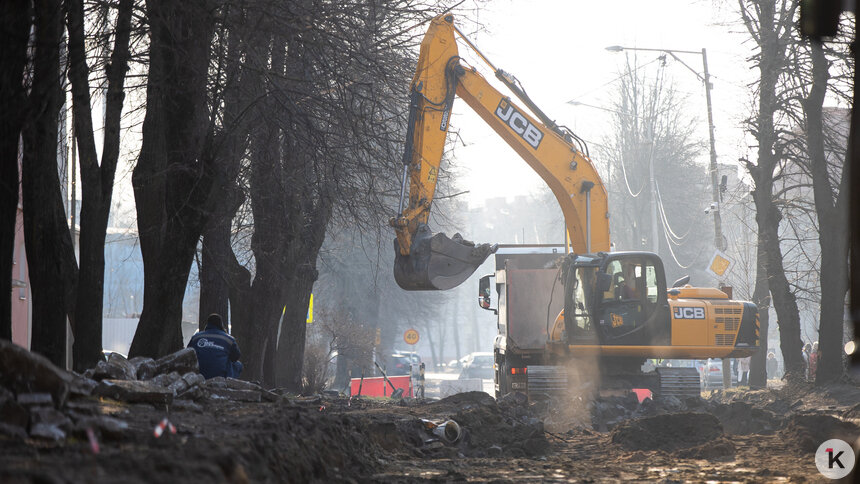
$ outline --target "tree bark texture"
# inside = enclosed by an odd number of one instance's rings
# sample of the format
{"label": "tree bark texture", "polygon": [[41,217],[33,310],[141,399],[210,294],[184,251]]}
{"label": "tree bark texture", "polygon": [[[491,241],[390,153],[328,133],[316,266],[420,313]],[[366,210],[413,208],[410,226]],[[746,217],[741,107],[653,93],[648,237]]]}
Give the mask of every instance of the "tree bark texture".
{"label": "tree bark texture", "polygon": [[753,301],[757,306],[759,314],[759,333],[760,350],[751,357],[749,381],[751,388],[766,388],[767,380],[766,358],[769,351],[768,344],[769,318],[770,299],[766,267],[764,243],[761,237],[757,237],[756,268],[756,278],[753,293]]}
{"label": "tree bark texture", "polygon": [[[773,189],[775,170],[782,158],[782,148],[775,130],[774,118],[779,106],[777,95],[777,82],[781,71],[785,66],[785,49],[786,37],[790,35],[789,29],[794,28],[794,6],[787,7],[783,1],[778,12],[775,0],[764,0],[755,4],[756,18],[744,17],[747,28],[757,41],[760,49],[758,64],[760,75],[758,89],[759,94],[757,115],[753,123],[753,130],[758,143],[756,164],[748,163],[747,167],[754,181],[753,196],[756,208],[756,218],[760,243],[759,248],[765,264],[770,292],[777,315],[780,334],[780,342],[787,378],[802,378],[803,362],[801,351],[800,326],[799,313],[795,296],[785,274],[779,235],[779,225],[782,215],[774,200]],[[745,2],[741,0],[740,5],[743,12]]]}
{"label": "tree bark texture", "polygon": [[0,118],[0,295],[4,295],[0,300],[0,338],[11,340],[11,298],[7,296],[12,292],[11,282],[13,271],[17,210],[19,199],[19,146],[26,105],[26,93],[24,89],[24,71],[27,60],[27,45],[30,26],[32,21],[31,2],[27,0],[9,0],[0,3],[0,38],[4,39],[0,44],[0,110],[3,114]]}
{"label": "tree bark texture", "polygon": [[198,321],[199,329],[204,330],[208,315],[215,313],[221,315],[226,324],[229,318],[229,283],[227,271],[229,267],[226,258],[230,257],[232,250],[230,243],[230,228],[231,218],[224,219],[220,217],[216,220],[213,213],[213,218],[204,230],[201,250],[200,279],[200,297]]}
{"label": "tree bark texture", "polygon": [[845,205],[848,194],[847,162],[843,163],[836,194],[831,182],[831,175],[825,150],[825,135],[823,107],[829,76],[829,63],[819,42],[811,42],[812,74],[812,85],[809,93],[802,103],[807,125],[807,154],[812,181],[816,213],[819,226],[821,299],[819,321],[819,355],[817,371],[815,378],[816,384],[826,384],[837,380],[843,375],[842,348],[845,297],[848,284],[848,246],[847,235],[843,230],[848,220],[845,216]]}
{"label": "tree bark texture", "polygon": [[32,86],[29,98],[28,115],[24,130],[22,184],[25,240],[32,291],[33,323],[31,349],[46,356],[56,365],[65,368],[67,315],[73,314],[74,282],[77,278],[77,268],[62,198],[58,173],[58,113],[63,103],[60,66],[60,44],[62,39],[63,21],[60,0],[41,0],[34,3],[35,37]]}
{"label": "tree bark texture", "polygon": [[[199,324],[202,330],[209,314],[216,313],[227,319],[231,287],[231,273],[235,268],[232,263],[235,259],[231,243],[232,221],[244,200],[244,196],[236,183],[247,144],[247,117],[242,115],[246,111],[248,100],[241,96],[252,78],[259,78],[259,74],[242,75],[240,62],[243,37],[222,27],[222,36],[226,31],[227,41],[226,52],[220,52],[219,61],[225,72],[225,79],[221,94],[224,106],[222,123],[219,128],[215,123],[210,123],[212,134],[216,164],[224,175],[214,189],[212,212],[203,234],[201,250]],[[232,7],[226,14],[231,19],[230,26],[237,27],[242,22],[241,10]]]}
{"label": "tree bark texture", "polygon": [[170,0],[147,0],[147,11],[150,28],[150,50],[146,116],[143,125],[143,140],[138,161],[133,173],[133,181],[144,270],[144,305],[129,356],[161,356],[180,349],[182,345],[181,323],[183,297],[197,244],[207,219],[207,209],[215,176],[214,163],[206,149],[207,117],[207,80],[210,42],[214,31],[213,7],[207,0],[174,1]]}
{"label": "tree bark texture", "polygon": [[82,187],[80,227],[78,291],[75,316],[77,333],[73,349],[75,370],[80,371],[93,367],[102,357],[102,326],[105,264],[104,247],[116,169],[119,157],[121,116],[124,100],[124,81],[128,70],[129,46],[133,0],[121,0],[118,5],[114,47],[106,71],[108,84],[106,97],[102,159],[99,164],[93,128],[89,80],[90,70],[86,62],[83,0],[66,0],[69,37],[69,76],[72,88],[74,121],[80,165]]}
{"label": "tree bark texture", "polygon": [[[251,207],[254,219],[254,232],[250,241],[255,261],[255,273],[250,294],[251,300],[248,317],[239,333],[245,336],[245,374],[248,379],[261,381],[269,387],[274,383],[274,375],[265,369],[273,370],[273,354],[276,349],[278,325],[283,311],[288,282],[285,272],[286,255],[282,252],[285,241],[287,215],[283,202],[291,188],[284,184],[284,174],[278,150],[281,131],[271,116],[274,102],[271,98],[271,86],[256,82],[252,85],[251,96],[260,100],[252,106],[254,122],[250,127],[250,165],[249,178]],[[266,41],[252,47],[260,49],[248,57],[253,68],[264,69],[271,58],[271,73],[283,72],[284,60],[283,41],[274,41],[275,47],[269,48],[271,36]]]}

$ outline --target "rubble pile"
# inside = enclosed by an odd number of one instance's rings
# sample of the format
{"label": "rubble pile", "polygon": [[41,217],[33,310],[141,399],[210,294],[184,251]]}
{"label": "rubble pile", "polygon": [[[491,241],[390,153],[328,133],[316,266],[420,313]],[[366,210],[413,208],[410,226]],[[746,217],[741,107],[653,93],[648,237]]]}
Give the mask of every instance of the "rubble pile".
{"label": "rubble pile", "polygon": [[184,349],[158,359],[138,357],[129,360],[117,353],[111,353],[106,361],[102,361],[82,375],[60,369],[45,358],[4,340],[0,340],[0,434],[21,438],[27,437],[58,441],[73,435],[84,438],[86,429],[98,429],[99,435],[114,436],[126,429],[127,423],[117,418],[97,414],[88,403],[94,398],[105,398],[131,404],[148,404],[162,407],[171,406],[201,410],[198,402],[221,401],[246,402],[275,401],[280,397],[254,383],[228,378],[214,378],[207,381],[198,371],[197,357],[193,349]]}
{"label": "rubble pile", "polygon": [[777,413],[767,408],[779,409],[790,406],[784,402],[769,400],[758,405],[739,400],[731,400],[724,402],[719,399],[704,399],[697,397],[678,398],[673,396],[665,396],[655,399],[648,398],[640,403],[633,393],[625,396],[607,396],[581,400],[575,405],[571,405],[569,400],[556,399],[548,402],[533,403],[534,413],[541,418],[550,430],[563,432],[573,428],[586,428],[602,432],[610,432],[617,426],[635,419],[658,416],[667,414],[700,413],[710,414],[718,420],[726,434],[735,435],[746,435],[753,434],[770,435],[780,430],[784,425],[784,412]]}
{"label": "rubble pile", "polygon": [[806,452],[815,452],[821,443],[832,438],[837,438],[849,442],[854,442],[860,434],[860,427],[852,423],[841,420],[832,416],[820,414],[801,414],[791,416],[785,426],[779,434],[783,441],[796,448]]}
{"label": "rubble pile", "polygon": [[[404,399],[400,405],[409,415],[394,414],[388,418],[374,418],[363,423],[372,441],[383,449],[398,454],[434,458],[477,457],[534,457],[546,454],[550,449],[542,422],[531,414],[527,399],[524,394],[511,394],[498,401],[483,392],[467,392],[450,396],[435,402],[415,406]],[[415,416],[411,408],[420,408],[420,416]],[[444,423],[450,433],[445,434]],[[456,426],[456,431],[450,432]]]}
{"label": "rubble pile", "polygon": [[448,397],[432,405],[449,406],[456,410],[450,417],[464,429],[465,433],[460,449],[464,455],[478,457],[506,456],[511,457],[532,457],[545,454],[549,449],[542,421],[530,413],[527,398],[521,393],[509,394],[497,401],[484,392],[468,392]]}

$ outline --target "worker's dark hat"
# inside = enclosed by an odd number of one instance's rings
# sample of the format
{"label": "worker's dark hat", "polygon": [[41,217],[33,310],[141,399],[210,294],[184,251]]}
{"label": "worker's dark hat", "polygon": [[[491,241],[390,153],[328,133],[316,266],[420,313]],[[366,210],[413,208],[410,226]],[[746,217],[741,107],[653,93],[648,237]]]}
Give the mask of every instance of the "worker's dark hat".
{"label": "worker's dark hat", "polygon": [[224,330],[223,321],[220,315],[216,313],[213,313],[208,316],[206,326],[207,328],[212,327],[219,329]]}

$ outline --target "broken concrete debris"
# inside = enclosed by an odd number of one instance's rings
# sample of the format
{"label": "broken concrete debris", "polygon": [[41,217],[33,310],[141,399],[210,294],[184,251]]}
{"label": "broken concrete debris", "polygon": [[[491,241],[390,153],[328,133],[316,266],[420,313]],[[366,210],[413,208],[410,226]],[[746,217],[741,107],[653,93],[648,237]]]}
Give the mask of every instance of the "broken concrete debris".
{"label": "broken concrete debris", "polygon": [[46,358],[40,355],[29,351],[7,340],[0,339],[0,385],[18,394],[23,393],[34,393],[47,392],[53,396],[55,406],[62,406],[68,397],[70,384],[74,379],[72,374],[56,367]]}
{"label": "broken concrete debris", "polygon": [[94,395],[113,399],[130,403],[145,403],[158,405],[171,404],[175,395],[172,389],[163,387],[152,381],[110,380],[102,380],[93,393]]}
{"label": "broken concrete debris", "polygon": [[245,402],[278,401],[279,396],[264,389],[260,385],[231,378],[220,378],[207,382],[199,372],[196,354],[193,349],[186,348],[158,359],[139,357],[128,359],[118,353],[110,353],[109,357],[81,375],[58,368],[45,358],[5,340],[0,340],[0,435],[18,438],[36,438],[59,442],[73,434],[82,439],[90,439],[88,432],[95,432],[103,438],[120,439],[129,428],[128,423],[121,419],[101,414],[101,404],[91,399],[97,397],[136,405],[169,406],[182,401],[177,407],[202,412],[203,407],[194,401]]}

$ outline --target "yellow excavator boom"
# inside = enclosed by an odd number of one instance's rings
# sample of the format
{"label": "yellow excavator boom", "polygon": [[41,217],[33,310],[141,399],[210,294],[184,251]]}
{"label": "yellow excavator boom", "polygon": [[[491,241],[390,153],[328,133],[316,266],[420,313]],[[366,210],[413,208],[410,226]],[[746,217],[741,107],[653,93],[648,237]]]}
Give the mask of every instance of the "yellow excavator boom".
{"label": "yellow excavator boom", "polygon": [[460,58],[456,38],[457,34],[486,61],[485,57],[456,29],[451,14],[443,14],[432,21],[422,42],[416,73],[412,81],[410,111],[399,214],[390,221],[396,232],[395,280],[405,289],[448,289],[460,284],[495,250],[495,246],[472,244],[455,235],[452,240],[442,234],[432,234],[427,223],[435,191],[455,95],[460,97],[518,153],[552,190],[562,210],[572,250],[577,253],[608,251],[610,247],[608,201],[605,187],[586,153],[578,147],[576,136],[552,122],[535,106],[511,76],[487,63],[499,79],[510,88],[518,98],[530,107],[531,114],[497,90],[474,68],[465,64]]}

